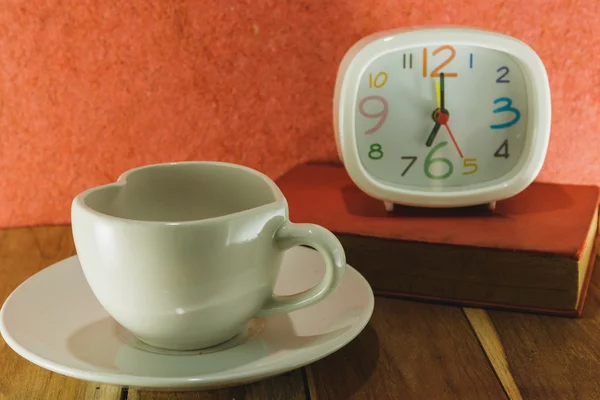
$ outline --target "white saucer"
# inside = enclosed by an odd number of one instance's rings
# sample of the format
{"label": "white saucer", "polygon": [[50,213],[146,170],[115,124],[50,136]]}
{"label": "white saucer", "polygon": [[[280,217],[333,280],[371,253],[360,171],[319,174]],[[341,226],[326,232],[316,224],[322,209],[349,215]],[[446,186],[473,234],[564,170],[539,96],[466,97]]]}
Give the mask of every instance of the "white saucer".
{"label": "white saucer", "polygon": [[[371,317],[374,305],[374,297],[370,285],[356,270],[349,266],[341,284],[329,298],[305,309],[282,315],[251,321],[246,332],[223,346],[200,353],[196,352],[181,354],[161,352],[146,348],[109,316],[93,295],[82,273],[77,257],[73,256],[43,270],[26,280],[7,299],[0,312],[0,332],[9,346],[22,357],[48,370],[79,379],[128,387],[155,389],[205,389],[249,383],[298,368],[322,358],[343,347],[361,332]],[[286,252],[275,290],[276,294],[291,294],[305,290],[320,281],[324,273],[323,261],[317,252],[309,248],[297,247]]]}

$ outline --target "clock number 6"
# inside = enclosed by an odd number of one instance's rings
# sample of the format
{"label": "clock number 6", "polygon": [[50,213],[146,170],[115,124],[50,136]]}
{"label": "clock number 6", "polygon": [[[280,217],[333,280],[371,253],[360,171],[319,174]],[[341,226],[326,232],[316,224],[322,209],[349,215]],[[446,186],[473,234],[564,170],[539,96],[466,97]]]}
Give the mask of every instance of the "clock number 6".
{"label": "clock number 6", "polygon": [[[363,133],[368,135],[375,133],[382,125],[386,119],[388,114],[388,103],[384,97],[378,96],[367,96],[360,101],[359,106],[359,111],[361,115],[367,118],[375,119],[379,119],[375,125]],[[381,111],[373,113],[368,112],[364,109],[365,105],[369,100],[377,101],[381,103]]]}
{"label": "clock number 6", "polygon": [[[424,164],[424,171],[427,177],[431,179],[440,180],[445,179],[451,176],[454,170],[453,164],[449,159],[442,157],[433,157],[434,153],[441,149],[441,148],[449,144],[445,141],[439,143],[430,150],[425,159]],[[440,163],[445,164],[447,168],[447,172],[443,174],[439,175],[435,175],[431,172],[431,168],[434,164],[438,164]]]}
{"label": "clock number 6", "polygon": [[509,112],[514,114],[513,119],[505,123],[500,124],[496,124],[490,125],[490,129],[502,129],[507,128],[515,124],[519,121],[520,117],[520,111],[516,108],[512,106],[512,100],[507,97],[501,97],[494,100],[494,104],[505,103],[504,105],[493,110],[494,114],[505,112]]}

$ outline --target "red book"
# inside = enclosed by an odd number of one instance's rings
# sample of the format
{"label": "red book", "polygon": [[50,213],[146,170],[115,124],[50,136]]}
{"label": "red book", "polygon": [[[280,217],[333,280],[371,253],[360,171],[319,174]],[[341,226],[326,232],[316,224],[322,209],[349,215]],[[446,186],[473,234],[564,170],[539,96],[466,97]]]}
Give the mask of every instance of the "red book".
{"label": "red book", "polygon": [[493,212],[484,206],[452,209],[436,209],[396,206],[393,212],[387,212],[382,202],[365,194],[351,181],[342,165],[316,163],[299,165],[276,181],[289,202],[291,221],[316,223],[334,232],[344,245],[349,263],[363,274],[377,293],[402,297],[424,299],[480,307],[494,307],[575,316],[580,315],[598,246],[598,211],[600,199],[600,189],[596,186],[535,183],[516,196],[498,202]]}

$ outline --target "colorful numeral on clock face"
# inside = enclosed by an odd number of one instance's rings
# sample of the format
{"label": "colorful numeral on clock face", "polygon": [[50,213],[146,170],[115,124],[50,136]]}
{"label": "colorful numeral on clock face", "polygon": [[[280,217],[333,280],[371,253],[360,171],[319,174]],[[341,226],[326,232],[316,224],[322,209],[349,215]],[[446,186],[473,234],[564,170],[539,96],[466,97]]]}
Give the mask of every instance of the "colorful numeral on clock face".
{"label": "colorful numeral on clock face", "polygon": [[518,65],[511,56],[499,51],[476,47],[443,44],[438,46],[414,48],[385,54],[376,59],[365,69],[359,85],[355,116],[356,141],[361,162],[373,177],[386,183],[438,190],[444,187],[454,187],[489,181],[500,177],[509,172],[519,160],[527,132],[528,102],[524,76]]}

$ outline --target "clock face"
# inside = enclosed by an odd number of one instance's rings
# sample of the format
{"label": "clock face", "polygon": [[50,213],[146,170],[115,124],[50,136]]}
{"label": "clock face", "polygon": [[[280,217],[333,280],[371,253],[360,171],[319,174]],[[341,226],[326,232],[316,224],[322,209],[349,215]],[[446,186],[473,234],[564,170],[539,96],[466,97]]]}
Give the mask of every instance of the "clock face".
{"label": "clock face", "polygon": [[528,97],[526,81],[518,62],[510,55],[501,51],[474,46],[442,44],[438,46],[409,48],[380,55],[367,65],[360,76],[354,114],[354,127],[359,160],[372,178],[388,185],[399,187],[411,187],[423,191],[457,190],[464,186],[484,183],[501,177],[506,174],[517,164],[525,146],[528,129]]}

